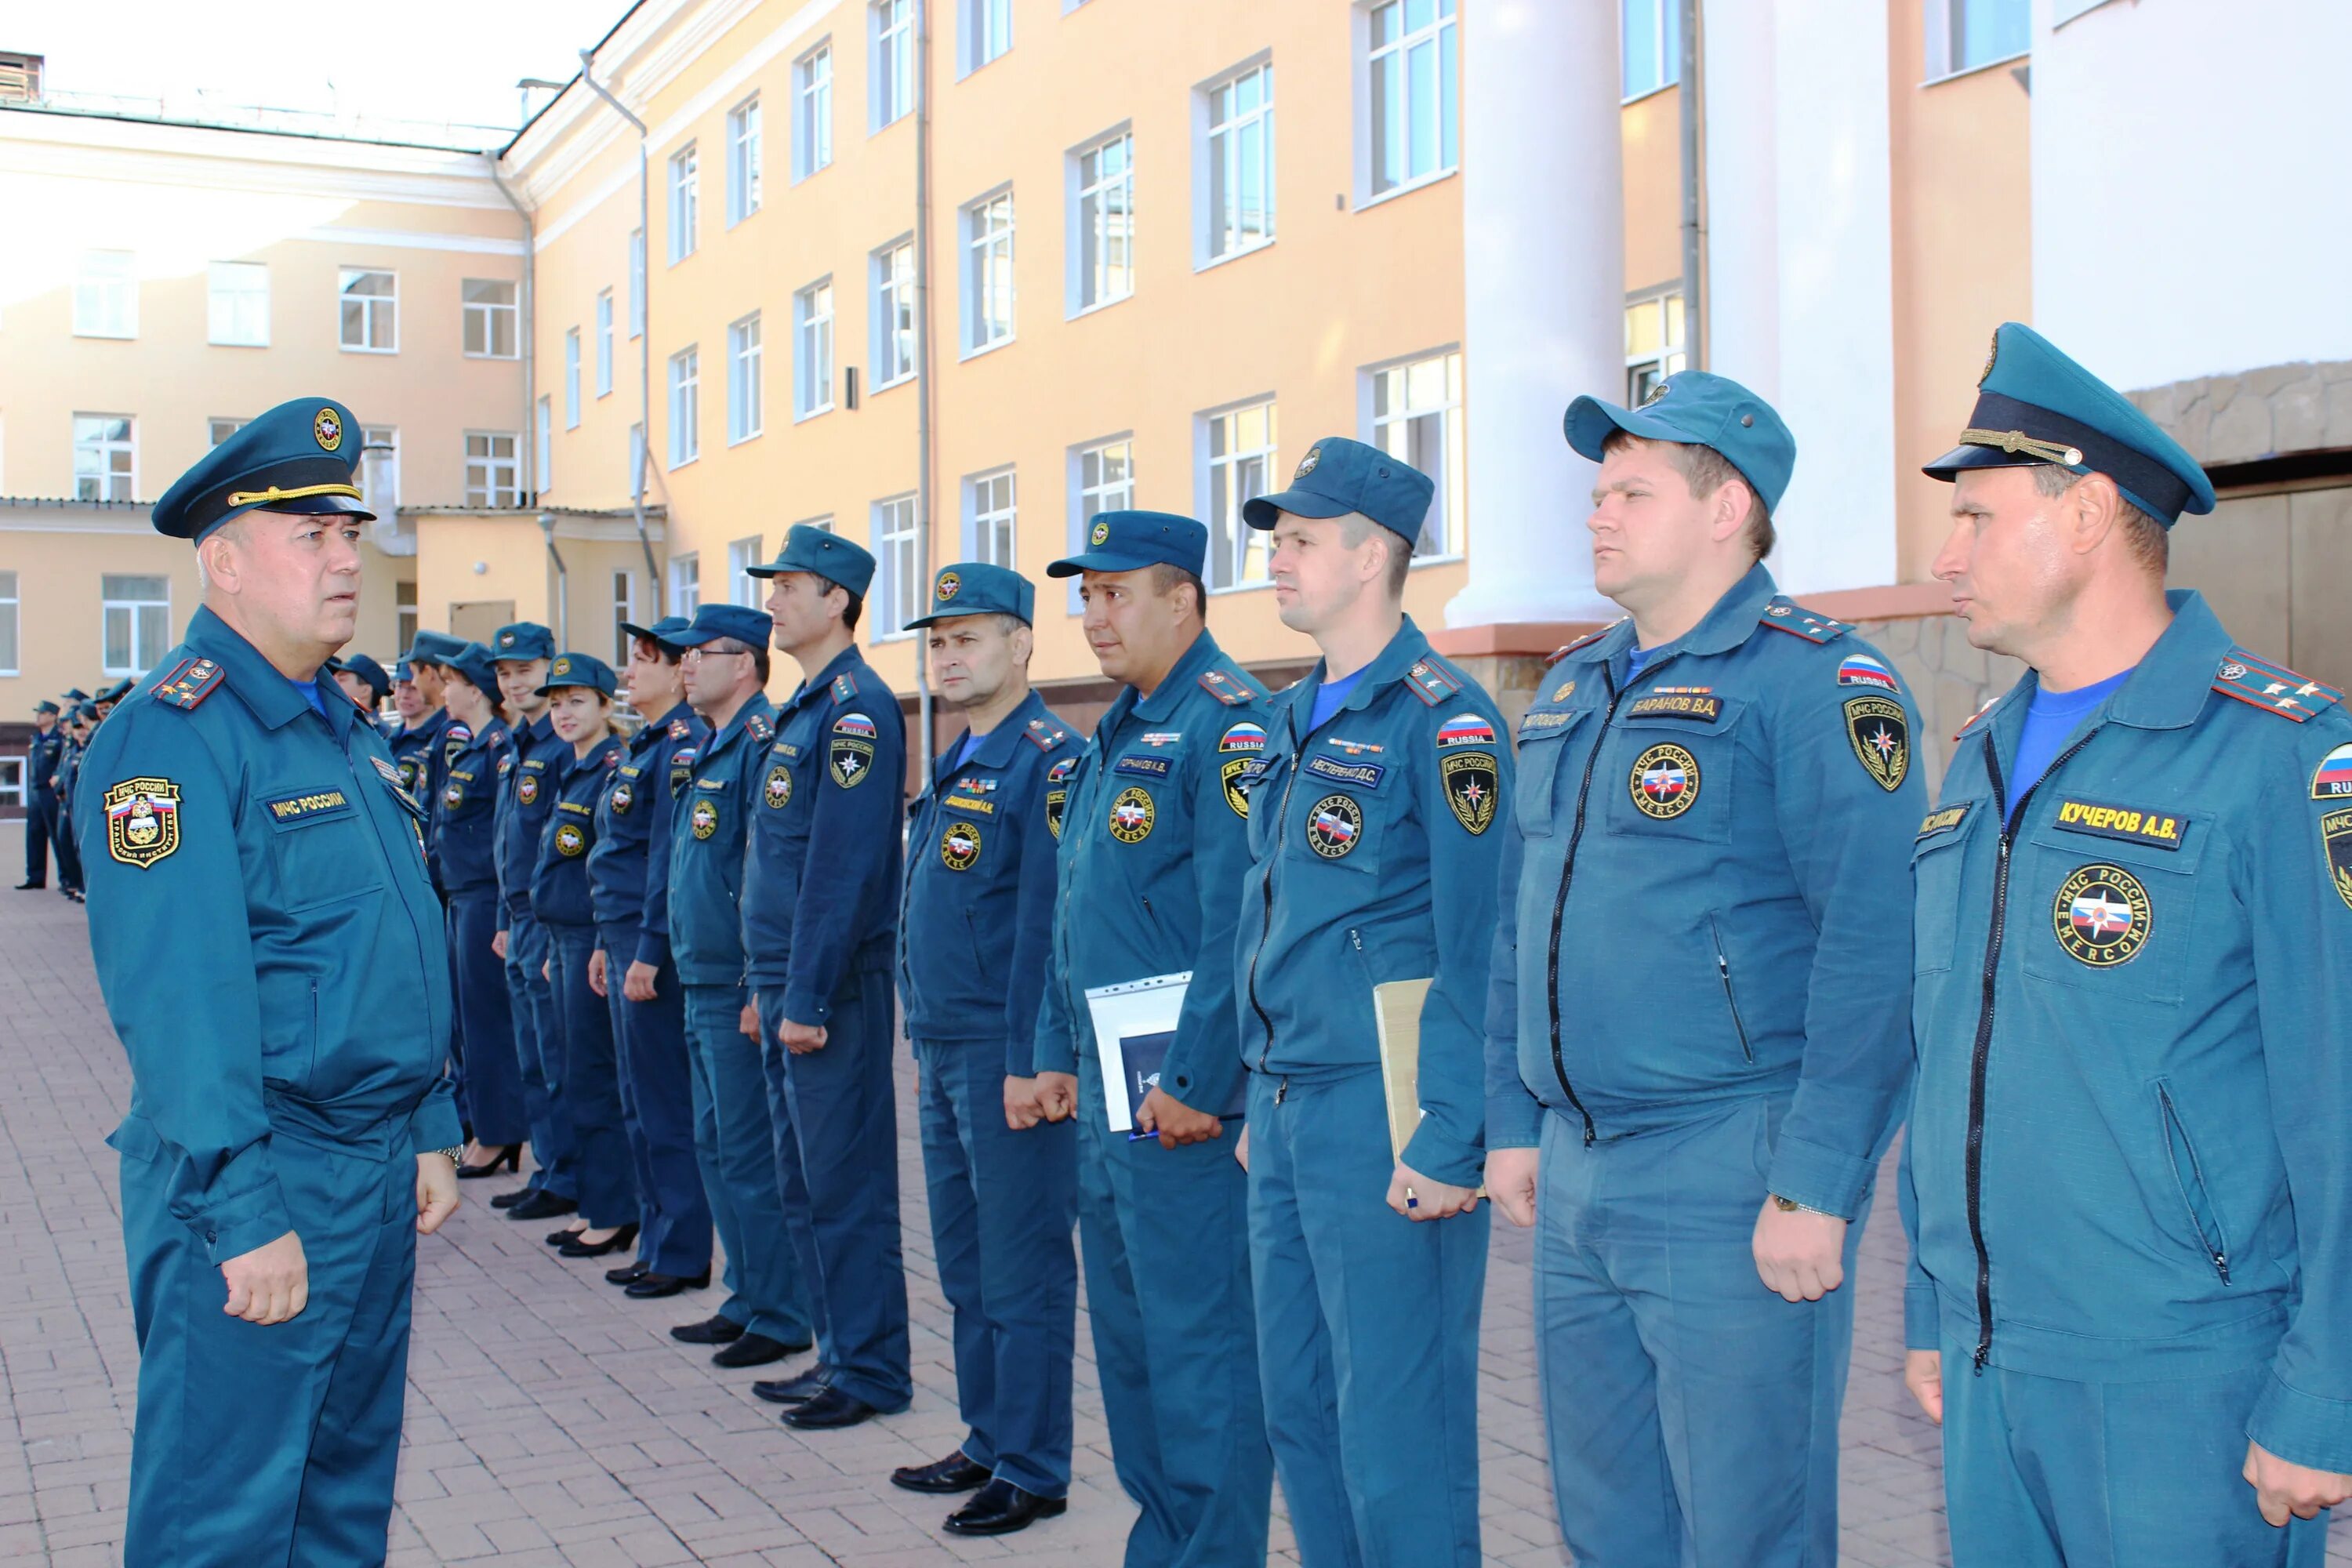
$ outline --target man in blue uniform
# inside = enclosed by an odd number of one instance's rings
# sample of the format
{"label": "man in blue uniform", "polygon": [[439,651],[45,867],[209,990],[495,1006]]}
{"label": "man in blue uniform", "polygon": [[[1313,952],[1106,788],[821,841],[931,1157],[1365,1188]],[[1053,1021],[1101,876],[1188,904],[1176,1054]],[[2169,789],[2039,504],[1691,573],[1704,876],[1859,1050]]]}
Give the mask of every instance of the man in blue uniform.
{"label": "man in blue uniform", "polygon": [[[1271,576],[1284,624],[1315,637],[1325,657],[1310,677],[1271,700],[1265,722],[1228,729],[1217,750],[1248,777],[1253,868],[1243,890],[1239,949],[1242,1046],[1251,1079],[1247,1155],[1252,1269],[1267,1426],[1302,1561],[1311,1568],[1393,1564],[1478,1566],[1477,1344],[1490,1220],[1476,1198],[1484,1153],[1483,1023],[1511,759],[1501,713],[1479,684],[1433,651],[1401,604],[1412,554],[1434,489],[1428,477],[1384,451],[1339,437],[1310,446],[1288,489],[1245,503],[1244,522],[1272,532]],[[1395,1091],[1419,1113],[1408,1143],[1395,1148],[1381,1046],[1389,1014],[1418,1021],[1417,1091],[1397,1061]]]}
{"label": "man in blue uniform", "polygon": [[767,1364],[812,1347],[811,1313],[779,1189],[775,1136],[761,1053],[760,1021],[750,999],[742,916],[750,816],[761,807],[775,710],[765,694],[772,620],[762,611],[731,605],[706,605],[669,640],[685,649],[685,695],[709,728],[675,801],[668,889],[671,951],[685,994],[698,1158],[726,1263],[728,1300],[712,1318],[671,1330],[684,1342],[719,1344],[714,1363],[737,1368]]}
{"label": "man in blue uniform", "polygon": [[57,807],[52,822],[51,845],[57,855],[60,894],[70,900],[80,901],[84,897],[82,870],[75,835],[73,788],[91,718],[87,697],[67,693],[71,701],[65,707],[59,726],[62,737],[57,752],[51,778]]}
{"label": "man in blue uniform", "polygon": [[943,703],[964,713],[967,732],[936,757],[931,784],[915,805],[899,923],[899,985],[920,1079],[921,1137],[940,1284],[951,1307],[958,1404],[968,1435],[946,1459],[894,1472],[894,1484],[923,1493],[979,1492],[946,1521],[950,1533],[1003,1535],[1064,1510],[1069,1480],[1076,1289],[1076,1128],[1040,1117],[1031,1064],[1053,913],[1057,819],[1048,817],[1048,776],[1079,750],[1075,735],[1028,685],[1034,585],[996,564],[960,562],[936,574],[929,612],[908,625],[926,633],[933,683]]}
{"label": "man in blue uniform", "polygon": [[426,629],[415,633],[411,649],[404,659],[421,700],[422,712],[390,741],[405,787],[429,805],[438,790],[437,768],[449,721],[444,704],[445,660],[464,647],[463,640]]}
{"label": "man in blue uniform", "polygon": [[57,824],[58,800],[54,776],[65,744],[59,722],[60,709],[58,703],[44,699],[35,708],[35,733],[28,745],[25,764],[28,803],[25,834],[25,879],[16,885],[19,891],[47,887],[50,843]]}
{"label": "man in blue uniform", "polygon": [[[1087,552],[1049,564],[1050,577],[1080,575],[1085,632],[1104,674],[1123,687],[1071,772],[1048,783],[1047,813],[1060,822],[1055,921],[1034,1057],[1040,1108],[1049,1119],[1078,1118],[1080,1224],[1089,1311],[1116,1472],[1142,1511],[1128,1541],[1126,1568],[1197,1568],[1262,1561],[1266,1549],[1272,1474],[1257,1372],[1248,1252],[1245,1176],[1223,1135],[1243,1102],[1234,963],[1242,883],[1248,868],[1247,798],[1233,762],[1255,760],[1238,745],[1264,719],[1265,689],[1223,654],[1204,626],[1206,529],[1195,519],[1123,510],[1093,520]],[[1157,1079],[1138,1101],[1129,1083],[1103,1081],[1087,993],[1098,988],[1188,973],[1191,977]],[[1107,1095],[1126,1097],[1139,1138],[1112,1127]]]}
{"label": "man in blue uniform", "polygon": [[2326,1554],[2326,1510],[2352,1497],[2352,1060],[2345,1044],[2346,985],[2352,973],[2352,728],[2338,692],[2238,647],[2198,595],[2163,590],[2169,530],[2180,514],[2211,512],[2215,493],[2193,458],[2127,401],[2027,327],[2002,324],[1961,444],[1925,470],[1953,484],[1954,530],[1935,562],[1974,646],[2023,659],[2030,673],[1963,728],[1937,805],[1916,829],[1914,1029],[1920,1071],[1906,1153],[1914,1265],[1906,1299],[1907,1383],[1943,1431],[1954,1562],[2011,1568],[2317,1565]]}
{"label": "man in blue uniform", "polygon": [[441,1069],[451,1017],[440,906],[424,873],[421,805],[404,788],[383,741],[319,669],[353,628],[361,573],[358,420],[338,402],[313,397],[271,409],[205,455],[154,508],[157,531],[195,542],[205,593],[184,639],[93,739],[81,835],[91,880],[89,929],[100,981],[133,1070],[131,1110],[109,1141],[121,1152],[122,1206],[142,1367],[124,1560],[133,1568],[383,1560],[402,1414],[415,1239],[455,1211],[457,1118]]}
{"label": "man in blue uniform", "polygon": [[906,770],[903,721],[894,694],[856,649],[855,633],[876,563],[861,546],[819,529],[797,524],[776,560],[749,572],[770,580],[773,644],[801,665],[804,681],[779,714],[766,759],[745,765],[759,777],[740,902],[749,980],[758,1014],[781,1195],[815,1324],[821,1373],[762,1388],[765,1397],[787,1405],[784,1423],[808,1430],[845,1426],[907,1408],[912,1391],[898,1216],[892,985]]}
{"label": "man in blue uniform", "polygon": [[392,679],[380,663],[364,653],[336,657],[328,666],[337,683],[372,721],[392,689]]}
{"label": "man in blue uniform", "polygon": [[463,729],[470,736],[446,760],[428,835],[447,902],[451,964],[464,1068],[459,1100],[472,1139],[458,1173],[465,1180],[518,1168],[527,1127],[505,970],[494,942],[501,921],[496,864],[496,798],[500,772],[512,752],[509,727],[496,710],[497,679],[488,649],[470,641],[447,658],[443,698],[453,734]]}
{"label": "man in blue uniform", "polygon": [[1837,1431],[1852,1338],[1853,1258],[1909,1071],[1902,939],[1909,837],[1925,799],[1911,757],[1916,725],[1897,676],[1845,626],[1782,599],[1762,563],[1796,447],[1775,410],[1736,381],[1693,371],[1669,377],[1638,410],[1579,397],[1565,418],[1570,446],[1601,464],[1588,526],[1597,586],[1630,616],[1565,650],[1520,728],[1516,807],[1506,838],[1488,1030],[1487,1184],[1513,1223],[1537,1226],[1534,1310],[1559,1519],[1577,1561],[1592,1568],[1725,1568],[1836,1562]]}

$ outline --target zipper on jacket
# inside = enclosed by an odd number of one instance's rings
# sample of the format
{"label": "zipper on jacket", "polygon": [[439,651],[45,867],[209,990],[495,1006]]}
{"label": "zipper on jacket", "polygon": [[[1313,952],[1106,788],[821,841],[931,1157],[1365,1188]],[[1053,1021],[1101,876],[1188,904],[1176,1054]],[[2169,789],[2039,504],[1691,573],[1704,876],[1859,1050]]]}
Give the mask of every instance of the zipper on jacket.
{"label": "zipper on jacket", "polygon": [[1752,1065],[1756,1058],[1739,1011],[1719,927],[1710,915],[1709,927],[1717,963],[1719,978],[1742,1052],[1747,1061]]}
{"label": "zipper on jacket", "polygon": [[1565,912],[1578,847],[1586,826],[1590,790],[1611,723],[1623,695],[1605,660],[1601,668],[1611,697],[1585,765],[1549,929],[1547,975],[1550,1052],[1557,1080],[1582,1122],[1584,1145],[1591,1147],[1598,1139],[1591,1115],[1573,1089],[1566,1071],[1561,1039],[1561,1015],[1559,991],[1560,950]]}
{"label": "zipper on jacket", "polygon": [[1265,1032],[1256,1070],[1265,1071],[1274,1037],[1273,1021],[1261,1002],[1255,988],[1255,978],[1270,932],[1274,908],[1273,879],[1280,863],[1287,809],[1300,770],[1300,752],[1320,727],[1299,738],[1296,732],[1296,706],[1287,710],[1286,727],[1290,731],[1294,742],[1276,818],[1273,826],[1272,855],[1262,885],[1262,913],[1260,939],[1251,961],[1246,984],[1251,1004]]}
{"label": "zipper on jacket", "polygon": [[1993,900],[1981,979],[1980,1011],[1971,1058],[1965,1155],[1966,1208],[1969,1232],[1978,1264],[1976,1299],[1980,1331],[1973,1354],[1973,1370],[1980,1375],[1989,1360],[1992,1333],[1990,1258],[1982,1226],[1981,1187],[1989,1055],[1993,1033],[1998,965],[2005,937],[2006,907],[2015,832],[2038,788],[2097,732],[2095,728],[2055,756],[2038,780],[2021,795],[2014,812],[2010,810],[1991,733],[1985,735],[1986,768],[2000,821]]}

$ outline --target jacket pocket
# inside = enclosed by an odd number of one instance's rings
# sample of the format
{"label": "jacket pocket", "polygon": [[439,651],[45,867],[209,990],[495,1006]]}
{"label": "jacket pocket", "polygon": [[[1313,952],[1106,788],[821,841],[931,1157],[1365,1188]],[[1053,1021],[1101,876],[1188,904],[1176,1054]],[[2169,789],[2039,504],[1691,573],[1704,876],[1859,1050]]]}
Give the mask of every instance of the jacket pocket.
{"label": "jacket pocket", "polygon": [[1555,788],[1568,734],[1575,725],[1573,719],[1566,726],[1530,731],[1523,729],[1517,752],[1517,773],[1512,805],[1521,835],[1528,838],[1549,837],[1555,834]]}
{"label": "jacket pocket", "polygon": [[1912,853],[1915,974],[1948,972],[1954,965],[1968,847],[1979,827],[1979,818],[1991,808],[1987,803],[1973,801],[1946,805],[1929,815]]}
{"label": "jacket pocket", "polygon": [[2194,1236],[2222,1285],[2230,1282],[2229,1243],[2194,1147],[2167,1079],[2159,1079],[2153,1084],[2168,1163]]}
{"label": "jacket pocket", "polygon": [[1731,1021],[1744,1058],[1751,1065],[1755,1059],[1752,1046],[1740,1013],[1731,971],[1719,924],[1712,913],[1706,919],[1712,951],[1721,986],[1729,1012]]}

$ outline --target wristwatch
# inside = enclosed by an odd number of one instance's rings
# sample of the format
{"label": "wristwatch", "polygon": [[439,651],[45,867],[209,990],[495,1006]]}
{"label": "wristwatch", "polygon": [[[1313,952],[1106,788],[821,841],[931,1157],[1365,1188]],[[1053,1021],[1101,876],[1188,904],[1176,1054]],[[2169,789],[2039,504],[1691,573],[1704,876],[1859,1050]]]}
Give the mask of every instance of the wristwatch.
{"label": "wristwatch", "polygon": [[1808,1209],[1794,1200],[1775,1194],[1771,1195],[1774,1205],[1780,1212],[1821,1212]]}
{"label": "wristwatch", "polygon": [[464,1147],[460,1145],[435,1151],[448,1159],[455,1164],[461,1161],[464,1152]]}

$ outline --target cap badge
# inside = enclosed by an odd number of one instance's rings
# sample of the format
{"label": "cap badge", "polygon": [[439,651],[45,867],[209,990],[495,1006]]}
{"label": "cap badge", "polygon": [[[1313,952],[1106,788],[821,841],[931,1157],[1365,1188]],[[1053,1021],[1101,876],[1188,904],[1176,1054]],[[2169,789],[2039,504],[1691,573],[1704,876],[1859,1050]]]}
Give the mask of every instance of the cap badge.
{"label": "cap badge", "polygon": [[1294,479],[1304,479],[1313,472],[1319,463],[1320,447],[1319,443],[1309,448],[1301,460],[1294,475]]}
{"label": "cap badge", "polygon": [[1107,521],[1097,521],[1094,525],[1089,535],[1090,542],[1093,546],[1099,548],[1108,542],[1109,536],[1109,527]]}
{"label": "cap badge", "polygon": [[343,436],[343,430],[340,416],[333,408],[320,408],[314,417],[313,430],[315,438],[321,448],[329,452],[334,452],[339,448]]}
{"label": "cap badge", "polygon": [[571,672],[571,660],[566,657],[558,658],[551,668],[551,673],[558,676],[565,675]]}
{"label": "cap badge", "polygon": [[1668,379],[1656,383],[1644,397],[1641,405],[1645,407],[1662,401],[1668,394],[1672,381]]}
{"label": "cap badge", "polygon": [[1988,354],[1977,384],[1980,389],[1992,373],[1998,354],[1999,343],[1998,329],[1996,331],[1989,345]]}
{"label": "cap badge", "polygon": [[961,588],[961,577],[956,572],[949,571],[941,574],[937,581],[935,591],[938,601],[943,603],[955,599]]}

